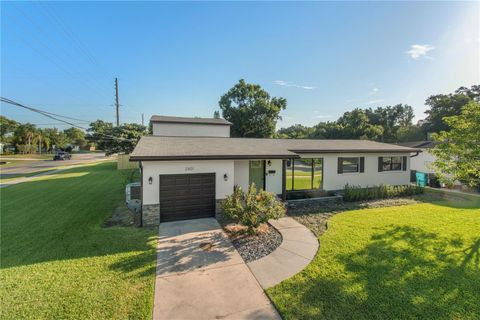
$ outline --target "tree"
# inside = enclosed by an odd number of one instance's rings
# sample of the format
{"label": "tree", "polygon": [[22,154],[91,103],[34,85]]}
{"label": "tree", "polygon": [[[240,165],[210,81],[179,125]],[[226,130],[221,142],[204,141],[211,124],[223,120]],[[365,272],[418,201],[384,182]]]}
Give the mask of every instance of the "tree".
{"label": "tree", "polygon": [[433,164],[441,180],[448,183],[457,180],[466,184],[471,187],[480,187],[480,104],[476,102],[472,101],[463,107],[459,115],[442,118],[450,131],[443,131],[433,135],[434,139],[440,142],[431,152],[438,158]]}
{"label": "tree", "polygon": [[24,153],[30,153],[36,151],[32,146],[32,141],[35,136],[37,130],[35,125],[28,123],[23,124],[19,124],[15,127],[11,141],[12,144],[16,146],[17,151]]}
{"label": "tree", "polygon": [[220,118],[220,112],[217,110],[215,110],[213,116],[213,118],[218,119]]}
{"label": "tree", "polygon": [[4,143],[8,142],[7,135],[14,132],[18,124],[16,121],[12,120],[0,115],[0,141]]}
{"label": "tree", "polygon": [[88,133],[86,137],[88,141],[94,142],[96,145],[97,149],[101,150],[105,150],[105,144],[106,140],[104,135],[107,134],[111,133],[111,131],[113,127],[112,123],[109,122],[105,122],[101,120],[97,120],[96,122],[90,123],[90,125],[87,131]]}
{"label": "tree", "polygon": [[107,156],[116,153],[124,153],[128,154],[132,152],[138,141],[142,136],[147,134],[147,127],[137,124],[124,124],[120,126],[113,127],[111,123],[104,122],[98,119],[96,122],[90,124],[88,139],[95,142],[99,148],[105,151]]}
{"label": "tree", "polygon": [[237,137],[254,137],[266,138],[274,136],[277,121],[281,119],[279,113],[286,108],[287,100],[284,98],[271,97],[260,85],[247,83],[242,79],[221,98],[219,104],[223,117],[233,124],[231,131],[232,136]]}
{"label": "tree", "polygon": [[396,142],[397,142],[420,141],[425,139],[425,133],[422,127],[423,126],[415,125],[411,125],[409,126],[403,126],[398,129],[396,136]]}
{"label": "tree", "polygon": [[300,124],[296,124],[289,127],[279,129],[277,133],[277,138],[284,138],[299,139],[303,139],[310,138],[314,130],[312,127],[310,127],[304,126]]}
{"label": "tree", "polygon": [[463,107],[472,101],[476,101],[479,102],[480,98],[480,86],[477,85],[470,88],[462,87],[456,90],[454,94],[447,94],[449,95],[442,94],[430,96],[425,103],[430,109],[425,112],[427,115],[425,123],[425,127],[428,132],[433,132],[448,131],[449,129],[447,123],[443,121],[443,118],[453,116],[459,115]]}
{"label": "tree", "polygon": [[82,148],[86,145],[85,132],[77,128],[73,127],[66,129],[63,131],[66,135],[69,140],[69,143],[75,145],[80,146],[78,147]]}
{"label": "tree", "polygon": [[344,137],[344,130],[345,130],[344,126],[340,124],[335,121],[329,121],[327,122],[321,122],[314,126],[313,129],[313,133],[311,134],[311,138],[318,139],[343,139]]}
{"label": "tree", "polygon": [[367,111],[359,108],[357,108],[349,112],[345,112],[336,122],[343,128],[342,131],[341,138],[348,139],[365,139],[376,140],[380,138],[383,134],[384,130],[381,125],[371,124]]}
{"label": "tree", "polygon": [[369,119],[369,123],[373,125],[380,126],[383,128],[383,132],[380,137],[380,141],[391,142],[397,141],[397,137],[398,131],[401,127],[411,126],[414,115],[413,108],[408,105],[398,104],[394,106],[379,107],[374,110],[370,108],[366,109],[365,111]]}

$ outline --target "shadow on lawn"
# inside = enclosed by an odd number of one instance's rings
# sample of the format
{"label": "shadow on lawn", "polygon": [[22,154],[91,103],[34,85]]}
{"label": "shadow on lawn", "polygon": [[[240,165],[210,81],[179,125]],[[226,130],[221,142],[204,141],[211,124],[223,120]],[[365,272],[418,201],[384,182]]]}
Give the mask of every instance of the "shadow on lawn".
{"label": "shadow on lawn", "polygon": [[476,318],[480,313],[480,305],[478,301],[480,286],[479,258],[480,254],[480,237],[471,243],[464,243],[463,239],[447,239],[432,233],[425,232],[421,229],[405,226],[391,226],[389,230],[373,235],[368,245],[355,253],[336,257],[348,273],[348,277],[334,279],[319,277],[302,284],[309,287],[300,300],[312,302],[316,307],[309,306],[305,309],[313,311],[303,316],[307,318],[321,317],[327,319],[341,318],[356,319],[429,319]]}
{"label": "shadow on lawn", "polygon": [[[19,184],[1,190],[1,232],[2,238],[1,269],[46,262],[122,254],[119,258],[122,262],[113,264],[114,269],[131,271],[136,268],[142,271],[139,276],[150,274],[149,266],[155,265],[155,244],[158,237],[158,229],[126,227],[101,228],[102,223],[112,214],[115,207],[124,198],[124,187],[129,178],[130,172],[117,171],[115,163],[103,163],[69,170],[62,172],[65,178],[61,179],[33,181]],[[77,174],[85,171],[89,173],[78,177]]]}

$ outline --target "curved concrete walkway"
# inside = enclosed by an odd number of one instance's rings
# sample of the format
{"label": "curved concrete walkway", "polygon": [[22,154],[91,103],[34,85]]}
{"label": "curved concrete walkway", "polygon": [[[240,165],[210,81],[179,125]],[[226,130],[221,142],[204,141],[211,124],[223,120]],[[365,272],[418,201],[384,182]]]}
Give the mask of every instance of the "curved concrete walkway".
{"label": "curved concrete walkway", "polygon": [[301,271],[310,263],[317,253],[319,245],[318,241],[314,234],[307,228],[290,217],[285,217],[278,220],[270,220],[269,223],[279,231],[283,238],[282,243],[277,249],[270,254],[260,259],[247,264],[250,269],[260,284],[265,289],[271,287],[293,276]]}
{"label": "curved concrete walkway", "polygon": [[153,320],[163,319],[174,320],[202,319],[269,320],[281,320],[280,316],[239,254],[235,249],[216,220],[212,218],[199,219],[160,223],[159,234],[153,314]]}

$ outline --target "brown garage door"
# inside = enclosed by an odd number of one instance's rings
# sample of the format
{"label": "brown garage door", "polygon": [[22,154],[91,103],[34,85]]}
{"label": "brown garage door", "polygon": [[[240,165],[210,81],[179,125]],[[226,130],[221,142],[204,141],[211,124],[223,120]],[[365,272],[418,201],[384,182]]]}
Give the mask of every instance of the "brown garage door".
{"label": "brown garage door", "polygon": [[210,217],[215,216],[215,173],[208,173],[206,174],[186,174],[160,175],[160,222],[197,218]]}

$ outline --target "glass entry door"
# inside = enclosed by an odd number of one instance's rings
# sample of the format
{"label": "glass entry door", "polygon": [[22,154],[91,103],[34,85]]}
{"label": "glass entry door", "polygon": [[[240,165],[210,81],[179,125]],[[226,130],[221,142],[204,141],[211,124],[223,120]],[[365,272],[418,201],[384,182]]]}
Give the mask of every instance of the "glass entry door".
{"label": "glass entry door", "polygon": [[265,187],[265,162],[262,160],[251,160],[249,163],[249,184],[255,183],[257,190],[266,188]]}

